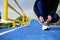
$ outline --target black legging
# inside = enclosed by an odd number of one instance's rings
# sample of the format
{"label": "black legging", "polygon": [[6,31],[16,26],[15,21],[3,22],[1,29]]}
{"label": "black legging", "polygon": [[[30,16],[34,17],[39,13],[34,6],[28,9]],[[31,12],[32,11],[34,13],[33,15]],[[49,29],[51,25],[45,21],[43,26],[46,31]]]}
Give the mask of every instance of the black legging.
{"label": "black legging", "polygon": [[[47,16],[50,15],[52,16],[52,18],[51,22],[55,22],[58,21],[59,17],[55,12],[56,12],[57,6],[57,5],[52,9],[48,10],[50,9],[46,10],[44,7],[46,6],[44,6],[42,1],[40,1],[36,2],[36,4],[34,6],[34,10],[36,14],[38,17],[39,18],[41,16],[43,16],[44,19],[47,20]],[[52,8],[52,7],[51,6],[51,8]],[[51,12],[51,10],[52,10],[52,11]]]}

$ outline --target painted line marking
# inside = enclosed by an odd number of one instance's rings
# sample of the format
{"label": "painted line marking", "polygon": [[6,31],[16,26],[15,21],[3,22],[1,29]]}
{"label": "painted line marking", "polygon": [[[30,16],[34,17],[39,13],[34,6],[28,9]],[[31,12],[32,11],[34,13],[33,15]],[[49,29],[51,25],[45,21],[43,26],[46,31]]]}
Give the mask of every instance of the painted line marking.
{"label": "painted line marking", "polygon": [[[23,27],[20,27],[13,29],[0,33],[0,37],[1,36],[5,34],[9,33],[15,30],[25,27],[25,26],[22,26]],[[26,25],[26,27],[29,25],[30,25],[31,19],[28,25]]]}

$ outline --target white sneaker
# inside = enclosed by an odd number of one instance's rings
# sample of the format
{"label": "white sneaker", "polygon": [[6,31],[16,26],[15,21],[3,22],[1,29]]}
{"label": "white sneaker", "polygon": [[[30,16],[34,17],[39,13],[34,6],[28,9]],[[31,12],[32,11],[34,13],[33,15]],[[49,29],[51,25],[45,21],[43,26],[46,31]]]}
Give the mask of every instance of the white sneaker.
{"label": "white sneaker", "polygon": [[49,28],[49,26],[47,25],[42,25],[42,30],[48,30]]}

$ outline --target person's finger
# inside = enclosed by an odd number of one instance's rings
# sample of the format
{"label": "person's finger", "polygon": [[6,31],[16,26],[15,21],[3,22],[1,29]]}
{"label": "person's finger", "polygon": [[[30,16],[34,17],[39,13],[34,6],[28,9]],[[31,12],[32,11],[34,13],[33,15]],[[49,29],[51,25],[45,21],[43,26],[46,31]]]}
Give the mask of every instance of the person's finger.
{"label": "person's finger", "polygon": [[43,17],[39,17],[39,20],[42,22],[44,22],[44,18]]}
{"label": "person's finger", "polygon": [[48,19],[48,21],[51,21],[52,18],[49,14]]}

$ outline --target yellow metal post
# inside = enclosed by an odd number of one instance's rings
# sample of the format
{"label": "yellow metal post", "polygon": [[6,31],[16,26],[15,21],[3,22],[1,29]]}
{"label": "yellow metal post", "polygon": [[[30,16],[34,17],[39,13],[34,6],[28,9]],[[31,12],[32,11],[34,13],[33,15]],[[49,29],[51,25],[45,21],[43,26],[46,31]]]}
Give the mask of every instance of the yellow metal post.
{"label": "yellow metal post", "polygon": [[20,26],[23,26],[22,22],[20,22]]}
{"label": "yellow metal post", "polygon": [[30,20],[30,16],[28,16],[28,23]]}
{"label": "yellow metal post", "polygon": [[22,12],[22,23],[23,21],[22,26],[24,22],[24,12]]}
{"label": "yellow metal post", "polygon": [[13,6],[8,3],[8,7],[12,9],[14,11],[20,15],[21,15]]}
{"label": "yellow metal post", "polygon": [[27,26],[27,16],[26,19],[26,23],[25,23]]}
{"label": "yellow metal post", "polygon": [[12,29],[13,28],[15,28],[16,27],[15,22],[16,21],[12,21],[13,25]]}
{"label": "yellow metal post", "polygon": [[22,12],[22,20],[24,23],[24,12]]}
{"label": "yellow metal post", "polygon": [[7,20],[8,20],[8,0],[4,0],[4,19]]}
{"label": "yellow metal post", "polygon": [[27,25],[29,23],[30,19],[29,15],[27,18]]}

